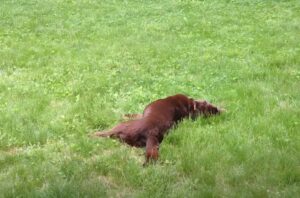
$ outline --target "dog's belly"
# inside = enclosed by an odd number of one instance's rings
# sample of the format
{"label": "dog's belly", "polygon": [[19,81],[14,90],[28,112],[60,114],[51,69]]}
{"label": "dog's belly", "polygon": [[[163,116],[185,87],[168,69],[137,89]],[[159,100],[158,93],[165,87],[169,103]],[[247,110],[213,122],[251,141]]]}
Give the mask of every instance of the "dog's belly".
{"label": "dog's belly", "polygon": [[119,137],[120,137],[121,140],[130,145],[136,147],[145,147],[146,145],[146,140],[147,140],[146,136],[142,133],[137,133],[131,134],[121,133]]}

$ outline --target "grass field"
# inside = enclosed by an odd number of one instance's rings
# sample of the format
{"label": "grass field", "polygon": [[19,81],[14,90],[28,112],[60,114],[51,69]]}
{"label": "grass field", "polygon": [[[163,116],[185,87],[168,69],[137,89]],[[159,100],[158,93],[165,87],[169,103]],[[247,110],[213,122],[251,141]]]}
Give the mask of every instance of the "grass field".
{"label": "grass field", "polygon": [[[158,1],[39,0],[0,0],[0,197],[298,197],[300,192],[300,1],[260,0]],[[129,147],[111,139],[91,139],[86,136],[96,130],[106,129],[119,122],[123,113],[140,113],[150,101],[176,93],[183,93],[195,98],[204,98],[228,110],[225,114],[210,119],[186,120],[170,132],[161,145],[159,162],[143,168],[144,150]]]}

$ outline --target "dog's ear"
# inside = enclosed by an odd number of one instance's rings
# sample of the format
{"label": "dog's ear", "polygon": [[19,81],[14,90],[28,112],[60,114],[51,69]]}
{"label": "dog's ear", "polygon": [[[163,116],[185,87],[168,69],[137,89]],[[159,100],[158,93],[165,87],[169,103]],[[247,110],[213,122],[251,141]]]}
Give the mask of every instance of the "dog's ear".
{"label": "dog's ear", "polygon": [[196,100],[198,110],[200,110],[200,112],[205,114],[207,112],[210,114],[219,114],[225,112],[226,112],[226,110],[222,108],[220,108],[212,104],[205,100]]}
{"label": "dog's ear", "polygon": [[196,100],[192,99],[194,98],[189,98],[189,100],[188,104],[189,108],[188,107],[189,111],[190,112],[194,112],[196,109]]}
{"label": "dog's ear", "polygon": [[209,104],[206,100],[202,99],[197,99],[199,100],[195,100],[195,110],[199,109],[198,110],[201,108],[202,105],[203,107],[206,106],[208,104]]}

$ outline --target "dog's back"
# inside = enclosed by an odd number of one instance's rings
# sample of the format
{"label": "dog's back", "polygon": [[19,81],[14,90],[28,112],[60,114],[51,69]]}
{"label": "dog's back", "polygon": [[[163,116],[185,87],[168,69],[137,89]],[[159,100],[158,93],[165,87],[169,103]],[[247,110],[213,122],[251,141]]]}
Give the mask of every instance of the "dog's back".
{"label": "dog's back", "polygon": [[167,97],[167,98],[157,100],[151,103],[145,108],[143,116],[145,117],[149,116],[150,117],[159,117],[161,122],[165,121],[166,122],[176,122],[181,119],[188,116],[190,112],[193,105],[193,99],[190,99],[184,95],[180,94],[175,95]]}

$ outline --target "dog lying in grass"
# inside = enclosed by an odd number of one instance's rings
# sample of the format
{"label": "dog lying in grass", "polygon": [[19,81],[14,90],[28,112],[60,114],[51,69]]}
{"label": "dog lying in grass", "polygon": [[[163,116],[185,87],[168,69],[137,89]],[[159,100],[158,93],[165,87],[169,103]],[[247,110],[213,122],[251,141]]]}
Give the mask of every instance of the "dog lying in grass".
{"label": "dog lying in grass", "polygon": [[131,120],[119,124],[113,128],[107,131],[95,132],[93,136],[116,138],[123,142],[135,147],[146,147],[146,158],[145,165],[151,160],[157,161],[159,154],[159,146],[168,130],[184,118],[190,118],[194,119],[197,117],[202,115],[206,117],[212,115],[220,114],[222,110],[204,100],[195,100],[186,96],[181,94],[177,94],[166,98],[157,100],[147,105],[142,114],[128,114],[124,117]]}

